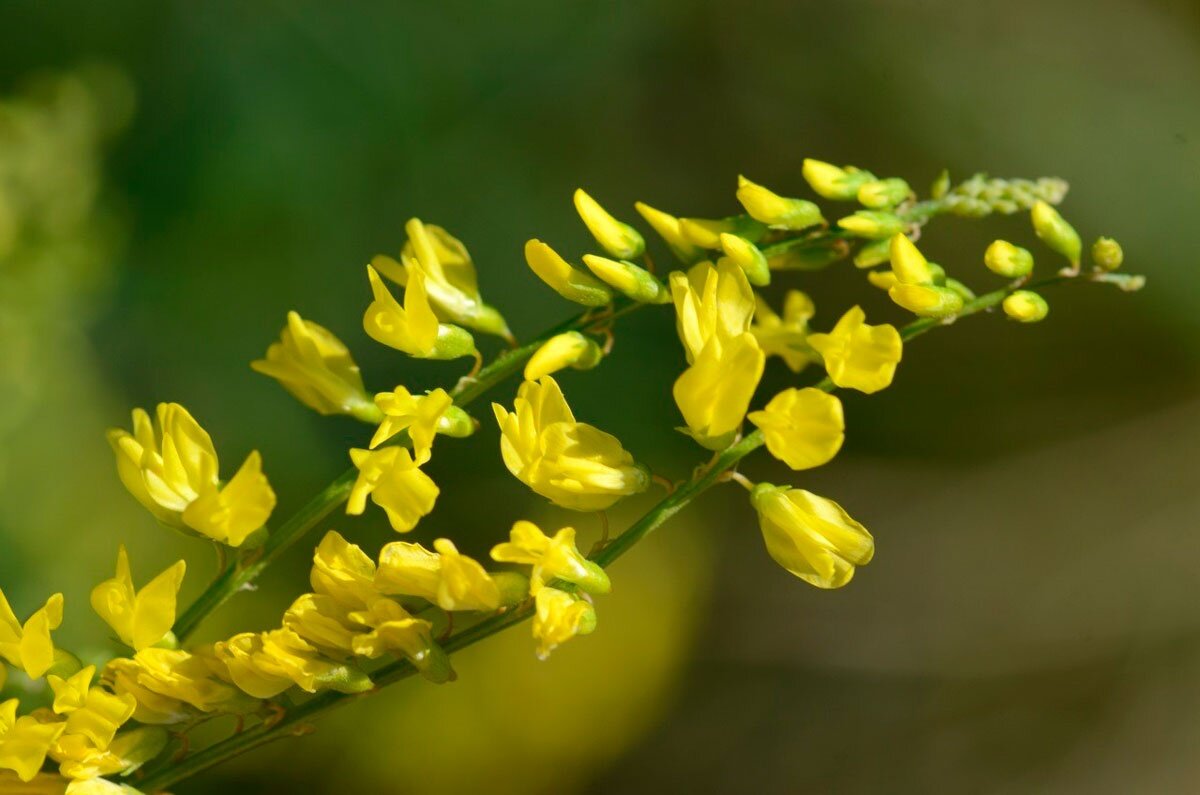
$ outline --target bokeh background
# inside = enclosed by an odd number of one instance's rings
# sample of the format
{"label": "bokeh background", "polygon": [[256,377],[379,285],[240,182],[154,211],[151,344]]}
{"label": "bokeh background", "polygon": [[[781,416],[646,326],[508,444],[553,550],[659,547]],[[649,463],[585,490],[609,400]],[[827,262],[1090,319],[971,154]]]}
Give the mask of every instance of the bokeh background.
{"label": "bokeh background", "polygon": [[[187,554],[189,596],[200,589],[215,566],[204,546],[164,534],[119,486],[103,434],[134,406],[181,400],[211,430],[227,471],[259,448],[285,513],[345,467],[345,448],[367,438],[352,420],[317,418],[249,368],[294,308],[344,337],[374,388],[452,384],[460,364],[416,365],[364,338],[367,258],[398,249],[409,215],[447,226],[473,250],[485,293],[526,336],[573,311],[524,269],[520,245],[535,234],[574,254],[588,245],[569,198],[579,184],[626,217],[635,198],[693,216],[729,212],[737,173],[797,194],[803,157],[853,163],[924,186],[938,173],[1066,177],[1074,185],[1063,210],[1087,238],[1115,235],[1150,286],[1135,297],[1096,287],[1050,294],[1051,317],[1036,328],[977,318],[913,345],[890,391],[846,398],[849,443],[832,466],[796,477],[761,459],[746,468],[754,478],[799,483],[838,500],[876,532],[878,556],[844,591],[817,592],[770,562],[740,489],[717,490],[614,568],[616,592],[600,604],[600,630],[537,664],[524,629],[461,655],[456,685],[405,684],[328,719],[315,736],[256,753],[177,790],[181,793],[962,792],[1194,792],[1200,785],[1200,455],[1200,8],[1189,0],[720,2],[480,3],[5,1],[0,11],[0,583],[21,614],[58,589],[68,596],[66,641],[100,651],[105,634],[86,606],[90,585],[110,574],[118,538],[129,544],[139,579]],[[577,413],[615,433],[654,470],[679,478],[701,458],[679,433],[668,387],[682,362],[668,312],[622,322],[614,354],[600,370],[562,378]],[[503,471],[485,406],[482,432],[470,442],[443,442],[431,473],[448,488],[416,538],[450,535],[480,555],[519,517],[576,521],[542,507]],[[922,246],[973,286],[989,286],[980,253],[993,236],[1033,243],[1026,219],[935,221]],[[301,549],[217,617],[209,634],[269,627],[303,585],[309,549]],[[853,300],[875,317],[901,317],[847,265],[779,281],[812,293],[824,328]],[[373,551],[390,537],[379,512],[329,522]],[[765,390],[792,382],[774,362]]]}

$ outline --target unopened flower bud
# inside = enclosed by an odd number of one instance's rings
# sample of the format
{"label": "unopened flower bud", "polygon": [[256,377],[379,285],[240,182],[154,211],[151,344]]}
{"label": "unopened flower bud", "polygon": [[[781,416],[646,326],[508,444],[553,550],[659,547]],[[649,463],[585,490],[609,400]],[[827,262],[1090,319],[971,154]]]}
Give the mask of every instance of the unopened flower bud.
{"label": "unopened flower bud", "polygon": [[589,254],[583,257],[584,263],[593,274],[602,281],[636,302],[655,304],[671,302],[670,291],[656,278],[645,269],[627,261],[620,261]]}
{"label": "unopened flower bud", "polygon": [[756,286],[767,286],[770,282],[770,272],[767,259],[759,249],[752,243],[738,236],[724,232],[720,237],[721,246],[726,256],[721,259],[726,259],[739,267],[746,275],[749,282]]}
{"label": "unopened flower bud", "polygon": [[843,218],[838,221],[838,225],[855,236],[872,239],[889,238],[902,232],[904,224],[900,218],[889,212],[865,210]]}
{"label": "unopened flower bud", "polygon": [[890,240],[885,238],[878,240],[872,241],[863,245],[855,256],[854,261],[855,266],[859,268],[870,268],[889,261],[890,255]]}
{"label": "unopened flower bud", "polygon": [[874,286],[883,290],[887,291],[899,283],[893,271],[889,270],[874,270],[867,273],[868,281]]}
{"label": "unopened flower bud", "polygon": [[948,170],[943,169],[932,184],[930,190],[930,194],[933,199],[940,199],[944,197],[950,188],[950,175]]}
{"label": "unopened flower bud", "polygon": [[925,285],[934,283],[934,275],[927,260],[911,240],[904,235],[898,233],[891,237],[889,245],[890,260],[892,269],[900,283],[912,285]]}
{"label": "unopened flower bud", "polygon": [[1034,292],[1025,290],[1017,290],[1003,300],[1002,307],[1007,316],[1022,323],[1030,323],[1039,321],[1045,318],[1048,313],[1048,305],[1044,298]]}
{"label": "unopened flower bud", "polygon": [[849,253],[850,247],[846,240],[830,240],[816,244],[773,247],[764,251],[770,270],[814,271],[823,269],[834,262],[842,259]]}
{"label": "unopened flower bud", "polygon": [[720,234],[730,233],[754,242],[761,240],[767,231],[767,226],[748,215],[743,215],[717,219],[680,218],[680,229],[691,244],[703,249],[720,250]]}
{"label": "unopened flower bud", "polygon": [[580,370],[590,369],[598,365],[604,355],[597,342],[577,331],[568,331],[550,338],[531,356],[524,370],[524,378],[528,381],[534,381],[568,367]]}
{"label": "unopened flower bud", "polygon": [[985,251],[984,260],[986,267],[995,274],[1007,278],[1020,278],[1029,275],[1032,271],[1034,262],[1032,254],[1028,250],[1003,240],[995,240]]}
{"label": "unopened flower bud", "polygon": [[860,185],[875,179],[871,173],[850,167],[842,168],[822,161],[806,158],[803,164],[803,176],[815,192],[824,198],[834,200],[851,200],[856,198]]}
{"label": "unopened flower bud", "polygon": [[1078,268],[1081,256],[1081,241],[1077,232],[1059,213],[1055,208],[1045,201],[1039,200],[1034,205],[1031,212],[1032,223],[1037,236],[1050,248],[1067,259],[1074,268]]}
{"label": "unopened flower bud", "polygon": [[703,258],[704,254],[700,248],[691,243],[683,233],[680,224],[680,219],[665,212],[656,209],[642,202],[635,202],[635,209],[665,242],[677,258],[683,263],[689,265]]}
{"label": "unopened flower bud", "polygon": [[539,240],[531,239],[525,245],[525,255],[527,264],[545,283],[566,299],[585,306],[602,306],[612,301],[612,291],[603,283],[588,273],[574,267],[560,256],[548,245]]}
{"label": "unopened flower bud", "polygon": [[801,199],[783,197],[739,175],[738,181],[737,198],[751,217],[774,228],[797,230],[816,225],[824,221],[819,208],[814,203]]}
{"label": "unopened flower bud", "polygon": [[871,209],[882,209],[896,206],[912,195],[912,191],[908,184],[902,179],[896,178],[890,178],[881,180],[874,180],[861,185],[857,193],[857,199],[864,206]]}
{"label": "unopened flower bud", "polygon": [[579,215],[595,239],[610,255],[619,259],[634,259],[641,256],[645,250],[644,239],[636,229],[617,220],[582,189],[577,189],[574,195],[574,203]]}
{"label": "unopened flower bud", "polygon": [[963,297],[950,288],[937,286],[899,283],[889,289],[889,295],[895,303],[921,317],[944,318],[957,314],[963,307]]}
{"label": "unopened flower bud", "polygon": [[1116,240],[1106,237],[1101,237],[1096,240],[1091,249],[1091,257],[1097,268],[1106,271],[1112,271],[1117,269],[1123,264],[1123,249]]}

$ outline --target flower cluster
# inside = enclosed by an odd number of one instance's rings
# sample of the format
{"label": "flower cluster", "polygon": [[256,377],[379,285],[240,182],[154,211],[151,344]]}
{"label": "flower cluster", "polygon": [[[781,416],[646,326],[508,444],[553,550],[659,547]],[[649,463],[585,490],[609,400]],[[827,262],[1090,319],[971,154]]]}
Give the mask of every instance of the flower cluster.
{"label": "flower cluster", "polygon": [[[737,469],[758,446],[797,473],[829,463],[843,446],[847,421],[838,388],[872,394],[892,385],[907,340],[933,327],[996,307],[1021,324],[1045,319],[1049,306],[1031,281],[1035,256],[1015,243],[997,239],[982,256],[984,269],[1008,281],[981,296],[921,253],[914,240],[933,217],[1029,211],[1034,235],[1066,265],[1043,283],[1080,279],[1137,289],[1140,279],[1116,274],[1124,254],[1111,238],[1097,239],[1085,274],[1081,237],[1053,206],[1066,194],[1062,181],[972,180],[955,187],[942,177],[923,201],[903,179],[808,159],[802,175],[819,198],[858,204],[839,218],[812,201],[738,177],[735,195],[741,211],[720,219],[676,216],[640,202],[634,207],[679,263],[674,271],[657,272],[643,234],[579,189],[574,206],[598,248],[570,259],[536,238],[523,251],[530,270],[560,296],[585,308],[576,318],[521,346],[500,313],[482,298],[474,262],[463,243],[441,227],[410,219],[398,258],[379,254],[366,269],[371,298],[361,321],[369,337],[412,358],[443,360],[472,357],[475,367],[451,389],[369,391],[348,347],[330,330],[291,311],[279,338],[253,366],[317,413],[347,415],[373,427],[363,444],[347,451],[354,467],[273,532],[266,527],[276,502],[256,451],[224,482],[211,437],[182,405],[160,404],[154,417],[135,409],[132,430],[109,431],[120,481],[159,523],[213,543],[226,565],[198,601],[177,619],[177,598],[187,565],[181,560],[137,588],[125,548],[119,549],[115,575],[92,590],[91,605],[126,651],[89,665],[53,642],[65,610],[57,594],[21,622],[0,591],[0,657],[27,681],[45,679],[54,699],[19,715],[19,700],[0,701],[0,791],[14,778],[77,795],[130,792],[111,780],[150,765],[141,785],[158,789],[182,778],[169,761],[167,725],[185,739],[193,726],[219,714],[254,721],[256,745],[332,703],[415,673],[436,684],[455,679],[449,652],[529,618],[537,657],[597,628],[596,598],[613,590],[605,566],[716,482],[746,486],[767,553],[788,573],[820,589],[844,587],[874,555],[874,536],[835,501],[798,486],[755,483]],[[465,440],[480,424],[466,411],[471,401],[520,373],[513,399],[490,404],[501,437],[495,457],[522,485],[571,517],[595,513],[605,534],[585,555],[573,522],[548,531],[522,518],[490,549],[491,571],[447,538],[388,542],[375,556],[330,529],[314,550],[309,591],[297,596],[272,630],[239,633],[210,644],[188,643],[199,620],[251,583],[266,566],[344,502],[347,514],[363,514],[373,502],[397,533],[420,533],[443,488],[427,470],[439,435]],[[635,309],[662,305],[672,310],[682,354],[672,392],[686,434],[714,457],[679,483],[650,473],[615,436],[576,417],[555,374],[597,368],[613,348],[615,319]],[[766,293],[781,274],[817,271],[847,258],[914,319],[903,326],[870,322],[857,304],[815,325],[818,310],[806,292],[790,288],[777,300]],[[615,538],[609,538],[606,510],[654,484],[666,485],[668,494]],[[201,769],[238,753],[240,733],[202,749],[189,769]],[[776,358],[796,380],[820,372],[763,397],[759,383]],[[512,346],[487,365],[476,335],[495,336]],[[47,758],[58,764],[58,773],[42,773]]]}

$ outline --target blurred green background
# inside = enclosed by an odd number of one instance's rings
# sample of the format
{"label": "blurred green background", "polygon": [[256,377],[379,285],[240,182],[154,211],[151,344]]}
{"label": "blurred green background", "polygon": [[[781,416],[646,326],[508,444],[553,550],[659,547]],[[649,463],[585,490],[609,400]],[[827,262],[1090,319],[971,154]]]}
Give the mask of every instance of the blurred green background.
{"label": "blurred green background", "polygon": [[[1051,317],[1036,328],[977,318],[911,347],[892,389],[874,397],[846,396],[849,442],[832,466],[797,477],[759,459],[746,468],[751,477],[796,483],[837,499],[875,532],[879,553],[848,589],[826,594],[802,584],[770,562],[740,489],[718,490],[614,568],[615,593],[600,603],[600,630],[537,664],[525,629],[461,656],[459,683],[439,688],[413,681],[330,718],[316,735],[254,754],[177,791],[290,793],[615,792],[1193,792],[1200,775],[1200,611],[1195,600],[1200,539],[1200,7],[1189,1],[959,3],[941,0],[806,2],[405,3],[5,1],[0,13],[0,443],[0,583],[21,614],[58,589],[68,596],[67,642],[100,651],[106,639],[86,603],[91,585],[111,572],[118,538],[129,544],[138,579],[187,554],[189,596],[213,573],[207,548],[160,531],[118,484],[103,429],[127,423],[129,407],[180,400],[211,430],[226,473],[257,448],[286,513],[346,466],[345,447],[367,439],[359,424],[314,416],[246,365],[276,337],[290,308],[331,328],[351,345],[371,387],[429,388],[456,380],[462,364],[417,365],[367,340],[359,323],[368,295],[362,267],[372,254],[398,250],[409,215],[446,226],[473,250],[485,295],[527,336],[573,311],[524,269],[520,245],[536,235],[575,255],[588,245],[569,198],[580,184],[627,219],[635,198],[691,216],[730,212],[737,173],[797,194],[803,157],[852,163],[924,186],[936,175],[1063,176],[1074,186],[1063,210],[1085,236],[1114,235],[1150,285],[1135,297],[1096,287],[1049,294]],[[579,416],[613,431],[653,470],[680,478],[702,455],[680,434],[668,389],[682,362],[668,312],[623,321],[614,354],[601,369],[561,379]],[[577,521],[542,507],[503,470],[485,405],[483,431],[470,442],[445,441],[431,466],[445,493],[415,539],[449,535],[480,555],[519,517]],[[1026,219],[941,220],[928,229],[922,247],[972,286],[989,288],[980,253],[994,236],[1032,244]],[[269,627],[304,584],[307,547],[218,615],[210,634]],[[901,316],[845,265],[776,282],[810,291],[825,329],[851,300],[874,318]],[[375,510],[329,522],[373,552],[392,535]],[[775,361],[765,391],[793,381]],[[618,523],[649,503],[632,499]]]}

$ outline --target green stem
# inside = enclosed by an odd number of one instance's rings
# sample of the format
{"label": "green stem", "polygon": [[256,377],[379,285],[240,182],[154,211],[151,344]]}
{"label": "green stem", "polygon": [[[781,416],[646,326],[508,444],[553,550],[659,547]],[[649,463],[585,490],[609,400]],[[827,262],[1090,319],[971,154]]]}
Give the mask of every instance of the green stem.
{"label": "green stem", "polygon": [[[371,674],[376,686],[370,693],[351,695],[327,691],[290,710],[282,720],[272,725],[262,724],[211,746],[185,759],[175,766],[155,772],[138,784],[149,793],[167,787],[253,749],[289,735],[306,733],[309,721],[318,715],[350,703],[383,687],[413,676],[418,672],[407,660],[395,660]],[[749,454],[763,445],[765,440],[761,431],[756,430],[724,450],[705,468],[668,495],[591,558],[601,566],[608,567],[632,548],[648,534],[661,526],[717,482]],[[528,600],[514,608],[493,615],[453,635],[442,646],[448,655],[460,650],[533,617],[533,603]],[[986,293],[965,303],[957,318],[973,315],[996,306],[1015,289],[1032,289],[1066,281],[1069,277],[1055,276],[1031,285],[1011,286]],[[937,319],[918,319],[900,328],[902,338],[908,340],[947,323]],[[826,377],[814,387],[832,392],[836,385]]]}
{"label": "green stem", "polygon": [[[281,526],[269,535],[261,548],[246,553],[237,564],[222,571],[178,619],[173,629],[179,643],[186,641],[209,615],[240,591],[249,587],[266,569],[346,500],[357,478],[358,470],[351,466],[296,512]],[[609,315],[597,316],[594,311],[586,311],[549,329],[527,344],[503,352],[473,377],[462,379],[451,392],[456,405],[465,407],[513,375],[547,339],[565,331],[585,329],[599,321],[634,311],[642,305],[621,300],[612,306]]]}

